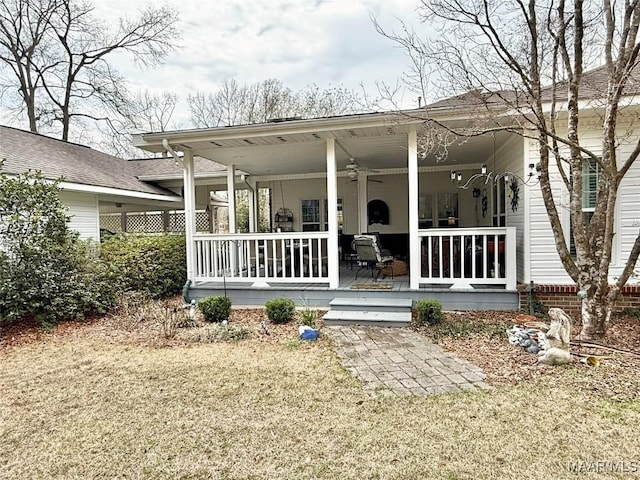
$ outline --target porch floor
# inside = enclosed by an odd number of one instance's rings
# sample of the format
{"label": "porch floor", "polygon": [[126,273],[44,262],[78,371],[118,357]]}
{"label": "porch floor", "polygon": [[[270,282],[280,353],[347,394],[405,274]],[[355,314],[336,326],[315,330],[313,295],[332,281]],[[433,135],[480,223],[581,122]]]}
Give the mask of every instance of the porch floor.
{"label": "porch floor", "polygon": [[230,297],[234,305],[261,306],[268,300],[277,297],[291,298],[299,305],[307,304],[319,308],[329,308],[329,303],[336,297],[354,297],[367,298],[378,297],[396,298],[400,295],[404,298],[415,300],[428,298],[440,300],[445,310],[517,310],[519,306],[519,296],[517,291],[508,291],[502,288],[491,287],[468,290],[451,290],[449,284],[433,285],[415,290],[410,290],[409,275],[372,279],[370,270],[363,269],[358,272],[358,267],[342,263],[339,268],[340,280],[338,289],[330,289],[327,284],[295,283],[280,285],[275,284],[262,287],[254,286],[253,282],[228,282],[225,287],[224,282],[214,282],[200,283],[191,287],[190,296],[197,299],[207,296],[224,295]]}
{"label": "porch floor", "polygon": [[[405,291],[409,290],[409,274],[400,276],[388,277],[379,276],[375,278],[376,272],[365,268],[359,269],[359,267],[341,263],[339,271],[339,283],[338,290],[358,290],[358,286],[370,287],[374,290],[380,290]],[[290,283],[284,284],[274,288],[291,289],[317,289],[328,290],[328,284],[302,283]],[[247,282],[227,282],[226,288],[252,288],[253,281]],[[199,285],[199,287],[220,288],[224,288],[224,282],[208,282]],[[373,288],[377,284],[380,288]]]}

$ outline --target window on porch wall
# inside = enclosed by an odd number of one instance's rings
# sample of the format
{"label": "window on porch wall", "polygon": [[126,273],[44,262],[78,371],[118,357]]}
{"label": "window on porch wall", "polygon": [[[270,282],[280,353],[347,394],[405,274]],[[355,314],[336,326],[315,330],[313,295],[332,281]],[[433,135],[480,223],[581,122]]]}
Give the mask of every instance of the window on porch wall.
{"label": "window on porch wall", "polygon": [[[322,203],[321,199],[303,199],[301,202],[301,225],[302,231],[328,231],[328,199],[323,199]],[[337,201],[337,207],[338,229],[341,233],[343,224],[343,206],[342,199],[338,198]],[[320,208],[321,202],[323,206],[322,211]]]}
{"label": "window on porch wall", "polygon": [[[598,186],[600,173],[600,165],[593,159],[584,159],[582,177],[583,181],[582,204],[582,214],[588,226],[594,213],[598,190]],[[576,250],[572,228],[572,222],[569,223],[569,247],[570,253],[574,258],[576,255]]]}

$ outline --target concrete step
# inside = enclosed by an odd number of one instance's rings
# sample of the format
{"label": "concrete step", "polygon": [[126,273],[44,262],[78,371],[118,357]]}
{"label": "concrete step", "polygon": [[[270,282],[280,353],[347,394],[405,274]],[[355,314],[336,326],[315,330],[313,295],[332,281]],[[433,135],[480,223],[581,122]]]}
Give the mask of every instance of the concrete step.
{"label": "concrete step", "polygon": [[331,309],[346,311],[411,311],[413,302],[411,298],[395,298],[373,297],[335,297],[330,303]]}
{"label": "concrete step", "polygon": [[411,321],[411,311],[402,312],[392,311],[387,312],[379,311],[356,311],[334,310],[332,309],[324,315],[323,320],[326,325],[362,325],[371,326],[394,327],[403,327],[408,326]]}

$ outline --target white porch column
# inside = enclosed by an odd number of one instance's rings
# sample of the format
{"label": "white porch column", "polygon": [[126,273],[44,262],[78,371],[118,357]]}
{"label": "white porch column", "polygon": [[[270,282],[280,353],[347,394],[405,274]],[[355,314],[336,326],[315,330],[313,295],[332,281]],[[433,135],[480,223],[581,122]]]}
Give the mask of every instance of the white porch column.
{"label": "white porch column", "polygon": [[505,276],[506,284],[505,286],[506,290],[516,290],[517,282],[517,270],[516,247],[516,227],[506,227],[505,250]]}
{"label": "white porch column", "polygon": [[418,174],[417,139],[417,133],[416,126],[412,125],[408,134],[408,181],[409,243],[410,269],[410,288],[416,290],[419,288],[419,281],[421,269],[421,262],[420,241],[418,235],[419,218],[418,205],[418,195],[419,191]]}
{"label": "white porch column", "polygon": [[187,278],[193,282],[195,281],[196,270],[194,233],[196,233],[196,220],[194,166],[193,155],[190,149],[185,149],[183,159],[184,170],[183,171],[184,193],[185,228],[186,248],[187,270]]}
{"label": "white porch column", "polygon": [[257,184],[257,182],[248,177],[245,181],[250,188],[248,198],[249,222],[249,232],[257,232],[259,228],[258,216],[259,202]]}
{"label": "white porch column", "polygon": [[327,168],[327,190],[328,212],[328,234],[329,234],[327,251],[329,286],[332,289],[337,289],[339,285],[339,260],[338,237],[337,202],[337,168],[335,150],[335,139],[328,137],[326,150]]}
{"label": "white porch column", "polygon": [[367,206],[368,208],[368,174],[365,172],[360,172],[357,177],[358,199],[358,224],[359,228],[358,233],[367,233],[368,229]]}
{"label": "white porch column", "polygon": [[227,165],[227,181],[228,213],[229,233],[237,233],[236,218],[236,209],[235,186],[235,165]]}

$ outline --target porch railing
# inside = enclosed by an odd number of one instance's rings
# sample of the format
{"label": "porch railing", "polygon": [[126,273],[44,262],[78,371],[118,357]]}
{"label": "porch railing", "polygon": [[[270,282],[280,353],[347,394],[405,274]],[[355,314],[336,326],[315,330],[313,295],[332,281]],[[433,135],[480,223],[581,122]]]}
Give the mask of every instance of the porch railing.
{"label": "porch railing", "polygon": [[195,281],[204,282],[210,281],[284,283],[328,283],[327,244],[329,236],[327,232],[296,232],[294,233],[260,233],[215,235],[199,234],[194,235],[195,250]]}
{"label": "porch railing", "polygon": [[420,284],[440,284],[449,285],[453,288],[468,288],[474,285],[491,285],[502,286],[511,290],[516,288],[516,244],[515,227],[501,228],[467,228],[419,230],[420,252]]}

